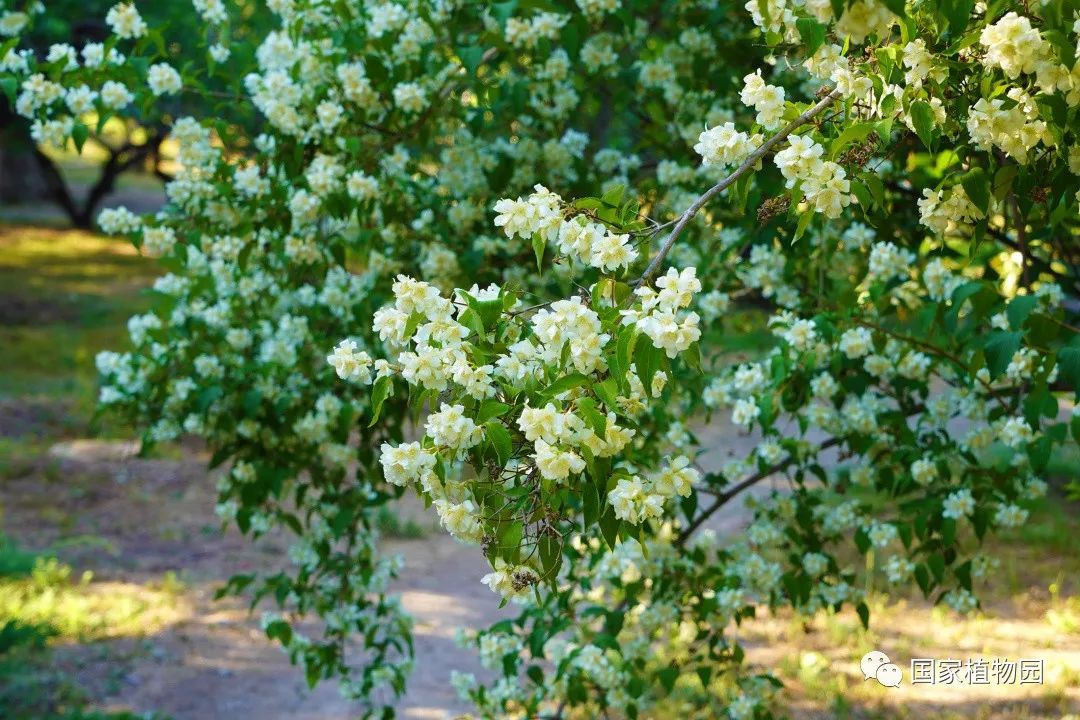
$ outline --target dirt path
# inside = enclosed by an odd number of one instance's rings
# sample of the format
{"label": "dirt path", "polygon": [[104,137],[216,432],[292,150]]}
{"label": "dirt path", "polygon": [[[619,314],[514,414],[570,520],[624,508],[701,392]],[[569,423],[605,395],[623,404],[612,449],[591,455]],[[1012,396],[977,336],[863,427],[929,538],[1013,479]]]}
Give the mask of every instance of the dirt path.
{"label": "dirt path", "polygon": [[[265,639],[255,618],[236,600],[214,601],[213,592],[232,573],[271,569],[284,560],[284,544],[271,540],[256,546],[234,532],[219,533],[213,513],[213,484],[204,471],[205,458],[197,455],[178,460],[137,460],[130,444],[74,440],[54,446],[39,470],[4,484],[5,530],[32,548],[61,547],[61,558],[104,579],[141,583],[158,582],[165,573],[176,572],[186,588],[179,599],[176,623],[142,641],[123,640],[112,642],[112,659],[122,658],[122,681],[109,683],[103,677],[110,663],[83,662],[79,650],[72,650],[79,680],[93,690],[105,707],[161,712],[180,720],[235,720],[237,715],[266,720],[334,720],[355,717],[355,709],[328,683],[308,692],[302,677],[280,650]],[[402,717],[420,719],[451,718],[470,709],[457,699],[448,681],[451,669],[485,675],[473,652],[456,647],[454,636],[459,627],[476,629],[513,614],[513,608],[498,609],[498,598],[479,582],[487,566],[477,549],[460,545],[435,528],[419,540],[388,540],[387,550],[404,556],[405,569],[392,588],[401,594],[404,608],[415,617],[416,666],[406,698],[398,705]],[[732,451],[745,452],[754,440],[726,430],[717,435],[704,463],[718,468]],[[712,526],[724,532],[736,532],[746,519],[740,503],[718,515]],[[432,515],[409,505],[401,511],[431,528]]]}
{"label": "dirt path", "polygon": [[[331,682],[309,692],[298,670],[261,633],[258,622],[237,599],[214,601],[213,591],[233,573],[273,569],[285,562],[284,542],[271,540],[254,545],[234,531],[221,533],[213,515],[214,484],[205,471],[205,458],[195,454],[176,460],[147,460],[130,458],[131,447],[123,444],[77,441],[55,445],[41,468],[1,485],[5,530],[30,548],[60,548],[60,556],[80,569],[92,567],[99,578],[145,584],[159,581],[168,572],[177,572],[185,587],[177,599],[176,622],[145,638],[113,641],[95,649],[70,648],[66,663],[104,708],[163,713],[179,720],[235,720],[239,717],[266,720],[341,720],[357,717],[355,706],[342,699]],[[416,664],[407,695],[398,705],[400,717],[420,720],[452,718],[469,710],[448,685],[452,669],[485,676],[473,652],[458,648],[454,641],[456,628],[480,628],[514,613],[511,608],[499,611],[497,597],[478,581],[487,568],[479,551],[453,541],[436,528],[418,540],[388,540],[386,550],[402,554],[406,567],[393,589],[401,594],[404,608],[415,617]],[[716,423],[704,439],[709,450],[700,460],[707,469],[719,468],[732,454],[745,455],[757,440]],[[746,527],[749,516],[742,502],[734,502],[715,515],[708,525],[723,535],[736,534]],[[434,517],[410,504],[401,511],[430,528]],[[765,481],[749,492],[760,496],[776,487]],[[120,682],[107,677],[121,667]]]}

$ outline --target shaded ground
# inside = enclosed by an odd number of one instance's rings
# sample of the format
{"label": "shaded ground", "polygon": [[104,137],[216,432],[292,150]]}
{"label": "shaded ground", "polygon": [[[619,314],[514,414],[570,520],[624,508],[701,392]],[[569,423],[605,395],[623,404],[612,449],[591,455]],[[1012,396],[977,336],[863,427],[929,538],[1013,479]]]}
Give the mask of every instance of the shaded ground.
{"label": "shaded ground", "polygon": [[[129,443],[76,441],[57,444],[30,472],[4,482],[5,530],[33,548],[52,547],[77,567],[92,567],[100,580],[147,586],[174,572],[181,584],[170,621],[151,635],[61,649],[60,660],[105,708],[163,712],[180,720],[210,720],[242,717],[334,720],[354,717],[354,711],[328,683],[309,693],[299,673],[259,630],[258,621],[236,599],[213,601],[213,590],[232,573],[272,569],[284,561],[284,545],[274,537],[255,546],[234,532],[221,532],[212,520],[213,491],[197,452],[175,460],[131,458]],[[1047,562],[1044,549],[1021,549],[1007,557],[997,593],[992,593],[987,618],[964,620],[915,600],[874,608],[873,632],[862,631],[855,616],[821,617],[807,626],[784,615],[747,624],[741,632],[752,662],[777,668],[788,685],[784,698],[797,717],[837,717],[856,707],[856,717],[1059,717],[1080,708],[1080,609],[1051,596],[1030,574],[1046,577],[1056,561],[1062,573],[1077,573],[1077,558]],[[451,669],[484,674],[472,653],[458,649],[452,640],[457,627],[481,627],[500,617],[496,597],[478,582],[486,567],[477,550],[456,544],[434,529],[421,539],[389,541],[387,549],[405,556],[406,569],[396,585],[407,610],[416,616],[417,667],[407,697],[398,705],[404,718],[449,718],[468,709],[456,699],[447,682]],[[1040,657],[1047,661],[1047,682],[1041,686],[887,689],[860,681],[856,658],[873,648],[885,649],[905,670],[911,657]],[[720,529],[731,534],[745,526],[746,513],[732,509],[717,522]],[[403,506],[401,512],[431,524],[416,508]],[[1061,618],[1051,622],[1048,613],[1056,607]]]}
{"label": "shaded ground", "polygon": [[[333,719],[353,717],[355,711],[328,683],[309,693],[301,675],[258,628],[258,622],[237,599],[213,601],[213,591],[233,573],[274,569],[284,561],[284,543],[272,537],[256,546],[233,531],[222,533],[213,519],[214,490],[206,478],[204,456],[194,455],[181,460],[137,459],[129,456],[134,446],[125,442],[74,441],[55,445],[36,468],[3,484],[4,530],[31,549],[59,548],[62,559],[79,567],[93,567],[99,579],[144,585],[174,571],[185,587],[175,623],[142,640],[118,640],[105,649],[109,659],[90,660],[102,650],[72,647],[61,653],[81,683],[93,689],[105,708],[163,712],[180,720],[245,717]],[[389,540],[387,550],[403,554],[408,568],[394,589],[402,593],[404,607],[418,619],[415,631],[417,666],[408,698],[399,705],[405,718],[439,718],[468,709],[457,701],[447,682],[451,668],[483,674],[473,654],[455,647],[453,639],[457,627],[483,627],[500,615],[497,597],[478,581],[485,566],[480,554],[431,531],[424,540]],[[116,683],[114,660],[120,660],[122,682]]]}

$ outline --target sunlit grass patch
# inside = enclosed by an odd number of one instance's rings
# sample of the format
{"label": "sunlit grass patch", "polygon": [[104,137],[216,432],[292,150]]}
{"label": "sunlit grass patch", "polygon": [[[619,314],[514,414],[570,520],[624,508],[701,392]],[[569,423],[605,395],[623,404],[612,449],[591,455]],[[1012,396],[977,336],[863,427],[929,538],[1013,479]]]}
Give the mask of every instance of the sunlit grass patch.
{"label": "sunlit grass patch", "polygon": [[82,231],[0,225],[0,345],[6,348],[0,363],[0,398],[40,396],[67,399],[75,406],[68,410],[76,416],[87,417],[92,410],[96,386],[95,355],[102,349],[124,347],[126,318],[147,308],[149,303],[142,293],[158,272],[154,264],[139,256],[129,243]]}
{"label": "sunlit grass patch", "polygon": [[[990,718],[1057,718],[1080,710],[1080,637],[1061,638],[1050,622],[1036,614],[1007,618],[978,613],[962,617],[943,607],[932,607],[878,596],[872,600],[871,628],[864,631],[855,612],[819,613],[808,621],[786,613],[753,621],[743,628],[750,661],[763,667],[775,667],[784,684],[780,704],[792,717],[927,718],[981,717]],[[911,658],[959,659],[1042,658],[1045,664],[1043,684],[914,686],[910,681]],[[882,650],[904,671],[904,681],[899,688],[885,688],[873,680],[863,680],[858,661],[869,650]]]}
{"label": "sunlit grass patch", "polygon": [[72,568],[54,558],[38,557],[28,576],[0,578],[0,627],[12,620],[23,625],[49,628],[57,642],[72,641],[85,642],[109,638],[152,634],[183,617],[178,587],[174,581],[167,580],[157,587],[118,582],[94,582],[92,574],[88,572],[74,579]]}
{"label": "sunlit grass patch", "polygon": [[[91,648],[100,661],[107,662],[117,672],[124,672],[121,657],[111,651],[115,644],[106,641],[124,637],[147,637],[191,614],[181,599],[184,588],[171,573],[159,583],[147,586],[118,582],[94,582],[89,572],[74,580],[71,567],[51,557],[38,556],[23,550],[8,539],[0,535],[0,717],[12,720],[135,720],[131,714],[102,712],[87,707],[90,697],[61,660],[60,648],[67,652]],[[94,643],[76,647],[73,643]]]}
{"label": "sunlit grass patch", "polygon": [[[1032,515],[1023,527],[991,537],[980,550],[1001,560],[1000,570],[976,584],[982,610],[961,616],[942,605],[932,605],[916,590],[893,591],[880,586],[869,595],[870,627],[865,630],[855,612],[820,612],[808,619],[784,611],[774,616],[763,612],[739,629],[740,638],[748,647],[748,659],[762,668],[774,667],[785,684],[780,701],[792,718],[930,718],[937,720],[974,717],[1001,720],[1058,718],[1080,713],[1080,558],[1074,542],[1080,531],[1075,505],[1055,495],[1031,504]],[[957,659],[1042,658],[1045,664],[1043,684],[972,686],[911,686],[909,661],[913,658]],[[900,688],[886,688],[859,675],[859,659],[869,650],[882,650],[903,670],[905,680]],[[1059,467],[1068,467],[1069,458],[1057,460]]]}

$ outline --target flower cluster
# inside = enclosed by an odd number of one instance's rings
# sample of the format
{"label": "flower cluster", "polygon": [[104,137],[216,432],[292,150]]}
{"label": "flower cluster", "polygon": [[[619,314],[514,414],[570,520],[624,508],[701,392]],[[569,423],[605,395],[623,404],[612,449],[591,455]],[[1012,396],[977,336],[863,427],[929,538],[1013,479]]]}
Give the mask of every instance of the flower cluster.
{"label": "flower cluster", "polygon": [[824,148],[807,135],[797,135],[790,138],[788,146],[776,154],[774,161],[786,180],[788,188],[798,183],[807,200],[815,210],[830,218],[838,218],[852,200],[850,183],[843,167],[832,161],[823,159]]}

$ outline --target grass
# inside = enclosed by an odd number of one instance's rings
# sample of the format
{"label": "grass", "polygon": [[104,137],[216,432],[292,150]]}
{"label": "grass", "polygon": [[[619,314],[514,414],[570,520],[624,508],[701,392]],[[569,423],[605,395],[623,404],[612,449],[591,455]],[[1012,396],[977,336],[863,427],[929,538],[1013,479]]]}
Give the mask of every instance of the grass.
{"label": "grass", "polygon": [[0,580],[0,624],[13,621],[23,625],[49,627],[57,641],[85,643],[115,637],[137,636],[153,633],[176,618],[176,593],[174,582],[166,580],[159,588],[116,582],[93,582],[93,573],[86,571],[76,579],[70,566],[52,557],[38,557],[29,575],[25,577],[11,577]]}
{"label": "grass", "polygon": [[[780,706],[793,718],[856,718],[952,720],[956,718],[1016,719],[1057,718],[1080,716],[1080,561],[1075,542],[1080,530],[1076,504],[1054,495],[1034,504],[1029,522],[1024,527],[993,537],[982,550],[1001,561],[1001,571],[984,580],[977,589],[983,609],[964,617],[941,605],[930,605],[915,589],[905,592],[873,591],[867,600],[871,610],[869,629],[864,629],[854,611],[820,612],[809,619],[786,611],[752,620],[740,629],[741,640],[748,646],[748,660],[764,668],[775,668],[785,685],[779,697]],[[936,686],[913,686],[910,682],[910,658],[961,659],[1042,658],[1046,664],[1043,685]],[[885,688],[859,675],[858,660],[869,650],[883,650],[905,673],[901,688]],[[1072,468],[1072,453],[1058,460],[1058,468]]]}
{"label": "grass", "polygon": [[[103,349],[122,349],[126,342],[126,320],[150,305],[143,292],[156,273],[153,264],[140,257],[128,243],[85,232],[0,224],[0,371],[0,478],[20,478],[40,470],[46,480],[52,468],[39,460],[57,439],[89,435],[97,390],[95,355]],[[136,716],[89,710],[87,695],[70,674],[60,669],[55,648],[82,645],[110,654],[108,639],[152,634],[179,618],[181,586],[171,577],[151,585],[96,581],[91,572],[78,573],[55,557],[27,552],[0,534],[0,717],[13,720],[120,720]],[[118,428],[99,426],[98,432],[120,432]]]}
{"label": "grass", "polygon": [[[0,404],[18,398],[24,427],[30,431],[44,426],[50,432],[25,434],[65,435],[72,424],[83,424],[92,415],[96,393],[95,355],[103,349],[125,347],[127,317],[146,310],[150,302],[142,293],[156,273],[153,263],[139,257],[130,244],[85,232],[0,225],[0,345],[6,349],[0,360]],[[4,462],[5,449],[0,447],[0,463]]]}
{"label": "grass", "polygon": [[94,582],[92,573],[85,572],[76,580],[70,566],[53,557],[26,552],[0,534],[0,717],[12,720],[125,720],[136,716],[87,710],[87,694],[68,674],[58,669],[54,646],[75,643],[92,644],[109,638],[150,635],[182,617],[180,599],[183,587],[169,574],[158,585],[146,586],[115,582]]}

